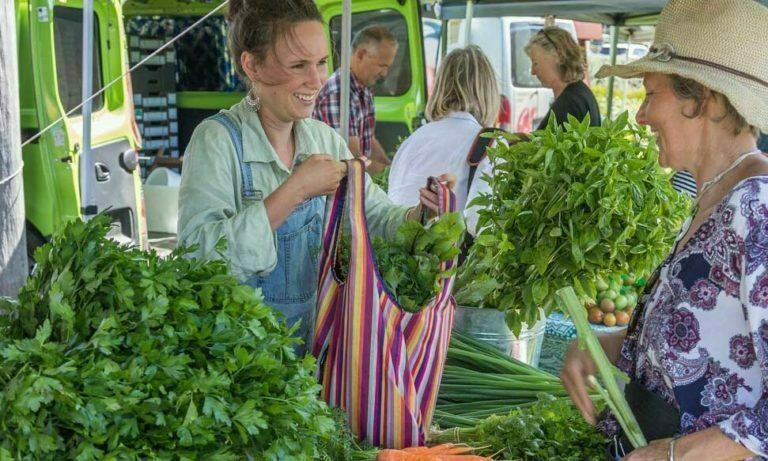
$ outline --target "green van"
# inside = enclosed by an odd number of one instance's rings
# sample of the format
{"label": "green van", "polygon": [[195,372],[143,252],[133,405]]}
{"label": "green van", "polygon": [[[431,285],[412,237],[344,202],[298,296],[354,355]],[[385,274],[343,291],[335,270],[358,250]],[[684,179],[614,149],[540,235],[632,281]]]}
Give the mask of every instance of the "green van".
{"label": "green van", "polygon": [[[115,79],[119,80],[92,102],[92,165],[81,165],[82,139],[82,116],[79,110],[64,116],[82,102],[82,48],[83,0],[16,0],[22,142],[33,139],[23,150],[28,247],[31,252],[68,221],[84,217],[80,194],[80,167],[89,169],[96,211],[108,213],[113,219],[112,237],[145,247],[147,238],[139,159],[149,158],[157,149],[139,149],[153,146],[159,139],[146,137],[147,130],[169,137],[169,151],[175,156],[182,154],[195,127],[205,118],[241,100],[244,87],[234,73],[226,48],[226,24],[221,11],[174,44],[160,64],[155,60],[133,72],[132,80],[119,78],[132,65],[219,5],[218,1],[140,0],[94,0],[94,37],[93,92],[97,92]],[[352,7],[353,33],[371,24],[385,25],[395,34],[400,44],[394,64],[387,78],[376,86],[376,134],[386,151],[393,153],[399,141],[421,123],[426,99],[426,80],[420,0],[354,0]],[[165,128],[152,123],[140,103],[159,98],[141,98],[147,88],[141,79],[164,67],[172,66],[173,88],[166,88],[166,103],[173,101]],[[333,71],[340,65],[341,0],[315,0],[328,26]],[[134,38],[150,46],[133,49]],[[61,118],[50,130],[40,132]]]}
{"label": "green van", "polygon": [[[121,80],[92,101],[92,166],[81,165],[82,117],[79,109],[22,148],[28,246],[31,251],[67,222],[82,217],[79,168],[87,168],[91,176],[94,211],[104,212],[112,217],[113,226],[110,235],[121,241],[141,245],[145,244],[141,187],[137,166],[137,139],[134,133],[133,109],[129,85]],[[22,142],[34,137],[42,130],[58,120],[82,102],[82,59],[83,7],[82,0],[15,0],[16,11]],[[121,1],[117,0],[97,0],[94,5],[94,27],[93,92],[97,91],[126,72],[125,37],[122,21]]]}
{"label": "green van", "polygon": [[[375,87],[376,101],[376,134],[386,151],[393,153],[400,138],[406,136],[420,123],[426,101],[426,82],[422,44],[421,6],[419,0],[355,0],[352,4],[353,33],[371,24],[385,25],[394,33],[400,44],[394,64],[387,78]],[[176,86],[174,95],[178,118],[178,151],[183,152],[195,127],[204,119],[223,108],[228,108],[244,96],[242,84],[235,75],[226,47],[226,23],[222,12],[212,17],[175,43]],[[213,9],[219,2],[160,0],[126,0],[123,7],[129,42],[136,36],[140,40],[159,39],[163,42],[177,35]],[[339,66],[342,2],[338,0],[315,0],[328,27],[333,71]],[[141,60],[150,51],[148,47],[134,57]],[[134,76],[134,90],[139,86]]]}

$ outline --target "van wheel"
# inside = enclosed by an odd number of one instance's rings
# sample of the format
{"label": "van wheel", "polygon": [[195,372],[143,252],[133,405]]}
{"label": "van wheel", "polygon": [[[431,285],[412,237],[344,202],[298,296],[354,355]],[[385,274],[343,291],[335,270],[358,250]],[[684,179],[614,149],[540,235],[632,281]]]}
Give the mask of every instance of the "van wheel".
{"label": "van wheel", "polygon": [[48,239],[43,236],[30,222],[26,222],[26,239],[28,271],[31,274],[36,264],[34,257],[36,249],[48,242]]}

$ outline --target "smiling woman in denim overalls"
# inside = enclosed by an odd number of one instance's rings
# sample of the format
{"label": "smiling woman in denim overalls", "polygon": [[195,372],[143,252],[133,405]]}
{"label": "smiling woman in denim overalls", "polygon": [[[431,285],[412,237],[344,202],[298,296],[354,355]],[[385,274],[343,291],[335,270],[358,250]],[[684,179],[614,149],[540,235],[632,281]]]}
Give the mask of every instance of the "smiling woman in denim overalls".
{"label": "smiling woman in denim overalls", "polygon": [[[180,195],[179,240],[180,245],[198,244],[197,257],[220,257],[215,246],[221,238],[227,239],[226,258],[233,274],[249,285],[261,289],[266,303],[284,314],[289,325],[302,321],[296,333],[308,345],[312,333],[317,284],[318,262],[324,225],[328,212],[326,197],[335,192],[346,171],[344,160],[352,158],[342,138],[328,126],[310,118],[317,95],[327,77],[327,40],[321,17],[312,0],[229,0],[230,52],[241,76],[251,84],[245,100],[199,124],[186,150]],[[423,207],[436,213],[437,195],[427,190],[420,191],[420,205],[414,208],[400,207],[391,203],[383,192],[368,180],[366,191],[366,206],[369,228],[376,234],[391,238],[405,219],[417,219]]]}

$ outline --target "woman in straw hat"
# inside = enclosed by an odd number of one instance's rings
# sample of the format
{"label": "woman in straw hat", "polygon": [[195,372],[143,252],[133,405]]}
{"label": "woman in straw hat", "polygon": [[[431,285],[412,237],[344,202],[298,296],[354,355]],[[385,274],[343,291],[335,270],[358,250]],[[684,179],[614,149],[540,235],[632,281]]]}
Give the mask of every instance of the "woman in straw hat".
{"label": "woman in straw hat", "polygon": [[[650,445],[628,453],[625,460],[724,460],[768,457],[768,158],[755,147],[758,129],[768,132],[768,59],[763,46],[749,45],[768,30],[768,9],[754,0],[670,0],[660,16],[654,43],[647,57],[623,66],[604,67],[597,76],[643,77],[647,95],[636,117],[656,134],[662,166],[691,172],[698,186],[696,204],[673,249],[650,280],[649,289],[634,314],[626,335],[600,338],[607,355],[632,378],[624,393]],[[571,346],[562,371],[563,382],[586,419],[594,424],[598,419],[587,393],[584,377],[595,372],[595,366],[587,354]],[[615,435],[612,457],[621,457],[632,448],[623,438],[610,414],[600,420],[600,427]]]}

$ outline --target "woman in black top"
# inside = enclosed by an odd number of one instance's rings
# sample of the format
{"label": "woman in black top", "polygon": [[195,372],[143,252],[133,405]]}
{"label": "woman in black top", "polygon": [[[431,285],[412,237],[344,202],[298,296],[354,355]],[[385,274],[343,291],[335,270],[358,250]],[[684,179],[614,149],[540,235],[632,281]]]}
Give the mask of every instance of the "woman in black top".
{"label": "woman in black top", "polygon": [[543,119],[537,129],[545,129],[549,120],[550,112],[554,114],[558,124],[566,123],[568,114],[572,115],[581,121],[589,113],[591,126],[598,126],[602,123],[597,102],[589,87],[583,82],[585,72],[582,51],[570,33],[558,27],[545,27],[531,38],[524,49],[532,61],[531,73],[541,81],[542,85],[553,90],[556,98],[550,109],[549,113]]}

